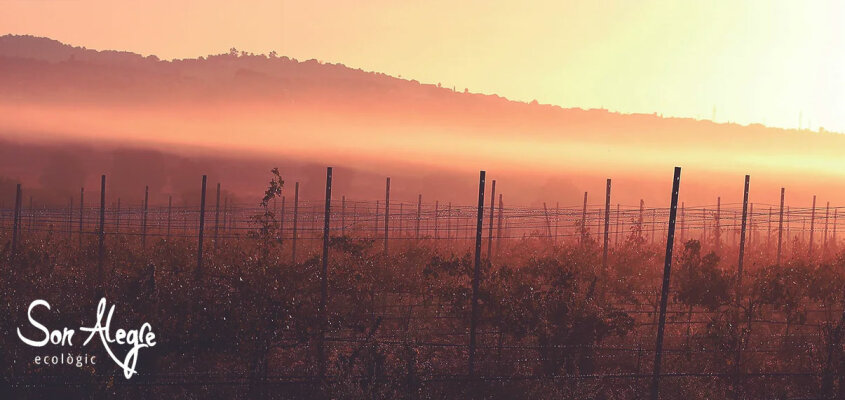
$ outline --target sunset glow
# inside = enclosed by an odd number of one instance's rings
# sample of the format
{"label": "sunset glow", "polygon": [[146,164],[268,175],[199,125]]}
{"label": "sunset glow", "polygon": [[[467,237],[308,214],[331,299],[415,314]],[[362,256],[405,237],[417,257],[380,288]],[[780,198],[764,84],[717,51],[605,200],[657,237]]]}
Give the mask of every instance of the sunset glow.
{"label": "sunset glow", "polygon": [[224,53],[231,47],[257,53],[276,52],[302,60],[311,58],[394,75],[473,92],[494,93],[525,102],[533,100],[567,107],[602,108],[625,113],[638,112],[746,123],[762,123],[769,126],[845,131],[845,52],[829,50],[843,47],[845,6],[837,1],[798,2],[788,1],[707,2],[623,1],[550,1],[523,3],[502,1],[430,2],[250,1],[247,5],[231,1],[175,2],[157,0],[141,2],[4,0],[0,24],[6,33],[42,35],[88,48],[124,50],[171,59]]}
{"label": "sunset glow", "polygon": [[[826,399],[845,399],[845,219],[845,13],[843,0],[548,0],[304,1],[282,0],[0,0],[0,314],[10,335],[0,335],[0,392],[9,398],[394,399]],[[77,341],[75,326],[89,338]]]}

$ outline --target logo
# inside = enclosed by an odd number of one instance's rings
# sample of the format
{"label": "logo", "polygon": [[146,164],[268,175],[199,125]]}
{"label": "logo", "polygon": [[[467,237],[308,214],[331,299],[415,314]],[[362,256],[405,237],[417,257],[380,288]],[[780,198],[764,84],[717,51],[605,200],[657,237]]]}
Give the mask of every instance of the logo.
{"label": "logo", "polygon": [[[81,346],[87,346],[95,337],[99,337],[105,350],[110,357],[122,370],[127,380],[137,373],[135,368],[140,350],[156,346],[156,336],[149,323],[143,323],[139,329],[117,329],[112,336],[110,327],[115,308],[112,304],[106,317],[107,302],[103,297],[98,304],[96,323],[93,327],[79,327],[80,331],[90,333]],[[38,299],[30,304],[28,310],[28,321],[36,329],[42,332],[43,336],[34,340],[24,336],[18,327],[17,332],[20,339],[26,344],[33,347],[43,347],[49,344],[56,346],[73,346],[75,330],[66,327],[61,330],[56,329],[51,331],[47,327],[35,320],[31,312],[37,307],[45,307],[50,310],[50,305],[46,300]],[[44,365],[56,364],[66,356],[62,355],[52,357],[44,356]],[[130,347],[122,360],[116,354],[112,347],[115,346]],[[35,357],[35,362],[40,364],[41,356]],[[95,364],[95,357],[90,358],[90,364]],[[85,359],[87,364],[89,358],[86,354]],[[72,355],[68,354],[69,359],[73,359]],[[81,356],[76,357],[81,360]],[[82,362],[77,362],[78,366]]]}

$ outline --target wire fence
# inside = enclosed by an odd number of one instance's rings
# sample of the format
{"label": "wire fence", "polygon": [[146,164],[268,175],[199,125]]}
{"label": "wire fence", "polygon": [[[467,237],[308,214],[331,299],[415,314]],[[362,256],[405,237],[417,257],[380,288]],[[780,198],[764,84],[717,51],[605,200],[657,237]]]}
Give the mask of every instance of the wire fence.
{"label": "wire fence", "polygon": [[[585,207],[571,206],[548,208],[505,206],[494,208],[492,216],[484,219],[484,240],[497,242],[536,237],[557,242],[586,235],[602,241],[606,223],[609,247],[620,246],[635,227],[642,238],[650,244],[666,244],[669,208],[613,205],[606,222],[605,207],[593,204]],[[332,236],[345,235],[379,241],[404,242],[423,240],[441,243],[474,241],[476,234],[477,207],[456,204],[392,202],[355,200],[341,201],[333,200],[331,204],[330,231]],[[781,224],[776,208],[770,205],[752,203],[752,211],[747,214],[747,245],[770,249],[777,245],[779,231],[783,246],[800,246],[808,250],[811,242],[816,251],[833,250],[840,240],[841,232],[837,206],[820,208],[786,206]],[[277,202],[266,209],[239,204],[212,205],[206,209],[205,229],[207,238],[220,240],[244,238],[259,225],[257,218],[270,210],[278,227],[280,240],[322,241],[325,216],[323,201],[300,200],[295,213],[292,205]],[[199,227],[200,207],[142,205],[117,207],[110,203],[105,209],[105,234],[155,238],[196,238]],[[695,238],[708,246],[736,246],[739,242],[742,220],[742,204],[725,204],[718,208],[710,205],[685,207],[679,210],[677,236],[681,242]],[[21,209],[20,232],[50,232],[69,236],[98,234],[100,207],[86,205],[82,207],[37,207]],[[12,232],[14,209],[0,209],[0,229]],[[492,237],[487,233],[492,224]]]}
{"label": "wire fence", "polygon": [[[98,236],[127,238],[145,246],[149,240],[206,240],[215,245],[247,239],[269,221],[283,247],[293,250],[299,240],[303,258],[319,254],[319,243],[325,239],[326,226],[330,237],[344,236],[370,240],[398,253],[404,248],[433,247],[459,253],[470,252],[479,238],[486,243],[486,259],[495,264],[503,251],[513,255],[527,241],[550,248],[592,241],[615,251],[635,239],[657,249],[666,245],[671,208],[609,203],[532,207],[506,205],[502,196],[494,197],[482,216],[478,206],[424,201],[413,202],[335,199],[327,202],[278,197],[265,208],[231,203],[218,197],[215,203],[201,207],[114,203],[95,206],[83,201],[63,207],[21,207],[0,210],[0,230],[5,241],[16,233],[22,239],[48,235],[71,244]],[[373,308],[370,318],[380,320],[378,335],[370,336],[354,330],[333,330],[323,337],[329,353],[339,353],[375,342],[398,353],[409,347],[419,354],[445,360],[414,372],[416,383],[475,381],[633,381],[642,386],[650,379],[658,314],[659,283],[655,280],[653,286],[629,293],[631,300],[612,305],[633,318],[632,334],[623,338],[610,338],[600,345],[550,345],[519,338],[488,326],[473,329],[479,340],[473,347],[484,367],[478,374],[467,374],[463,364],[453,362],[466,357],[468,334],[464,314],[446,311],[444,305],[425,299],[422,293],[384,289],[380,295],[383,303]],[[714,359],[734,356],[701,334],[712,326],[720,311],[692,308],[673,301],[665,312],[667,331],[664,364],[670,367],[660,378],[696,378],[764,380],[822,379],[820,356],[830,336],[825,331],[843,311],[840,304],[811,303],[801,321],[791,321],[784,311],[770,306],[758,317],[740,321],[748,324],[749,332],[743,334],[740,356],[756,360],[744,372],[712,370],[722,365]],[[726,253],[737,252],[745,225],[745,250],[752,261],[771,264],[776,248],[815,261],[830,259],[839,249],[838,209],[842,208],[761,204],[718,204],[679,206],[675,236],[682,242],[696,238],[708,248]],[[149,378],[119,383],[125,385],[308,385],[329,383],[334,377],[291,371],[265,374],[259,382],[250,374],[222,373],[155,373]],[[555,359],[570,359],[582,356],[601,366],[600,373],[537,374],[536,365]],[[75,381],[65,376],[16,376],[16,385],[73,385]],[[782,359],[786,347],[803,347],[787,360]],[[814,397],[820,391],[806,387],[806,396]],[[711,361],[698,364],[689,360],[703,358]],[[331,312],[343,314],[349,310],[334,308]],[[770,370],[772,365],[785,370]],[[413,321],[427,321],[415,326]]]}

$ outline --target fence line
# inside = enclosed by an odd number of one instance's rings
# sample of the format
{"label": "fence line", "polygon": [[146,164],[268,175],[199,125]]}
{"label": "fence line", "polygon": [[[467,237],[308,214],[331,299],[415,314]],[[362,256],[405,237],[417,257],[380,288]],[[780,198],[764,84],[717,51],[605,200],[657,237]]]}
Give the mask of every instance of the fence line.
{"label": "fence line", "polygon": [[[615,214],[611,214],[611,179],[607,180],[605,204],[591,206],[586,192],[581,206],[529,207],[505,206],[502,192],[496,208],[495,189],[491,190],[486,256],[494,260],[502,240],[518,241],[528,238],[543,240],[552,245],[564,240],[585,245],[602,238],[603,265],[607,265],[608,250],[622,245],[629,239],[654,244],[666,239],[666,258],[659,311],[625,311],[634,314],[646,314],[636,321],[636,327],[658,326],[655,350],[641,347],[647,337],[641,336],[635,347],[639,356],[653,352],[655,357],[653,374],[641,373],[639,365],[633,373],[558,376],[559,379],[653,378],[652,398],[656,398],[660,378],[685,376],[716,377],[734,376],[730,373],[660,371],[661,356],[695,353],[715,354],[719,349],[696,349],[678,347],[685,336],[676,329],[666,337],[674,347],[663,348],[665,326],[687,326],[709,322],[692,319],[693,310],[670,309],[668,303],[671,263],[676,220],[680,238],[697,238],[716,251],[729,240],[739,243],[739,277],[746,248],[760,257],[771,257],[773,238],[777,237],[777,265],[783,249],[806,251],[807,258],[812,259],[816,248],[823,258],[837,248],[837,208],[826,204],[824,216],[817,212],[815,195],[811,208],[787,206],[784,216],[783,188],[777,216],[763,204],[748,203],[748,175],[745,182],[743,204],[723,204],[718,196],[715,205],[689,206],[684,204],[678,209],[678,184],[680,169],[676,169],[670,208],[618,205]],[[468,378],[498,379],[489,375],[476,374],[476,353],[496,349],[527,351],[548,347],[521,344],[490,344],[491,338],[502,333],[478,328],[478,295],[482,254],[484,219],[485,171],[480,172],[478,206],[452,205],[442,208],[439,200],[424,203],[420,194],[416,204],[390,200],[390,181],[387,177],[384,200],[367,201],[331,198],[331,167],[327,171],[326,198],[323,202],[299,200],[299,182],[295,185],[294,212],[286,214],[284,196],[280,214],[275,206],[268,208],[232,204],[226,198],[221,211],[219,182],[217,186],[212,241],[216,250],[220,241],[245,239],[260,226],[259,216],[267,216],[278,229],[277,238],[284,243],[290,238],[293,263],[297,263],[296,252],[297,240],[322,240],[321,324],[326,324],[326,284],[329,242],[332,236],[347,235],[383,242],[386,256],[391,242],[410,243],[421,241],[438,245],[475,244],[475,252],[469,344],[458,343],[416,342],[415,346],[468,348]],[[101,261],[104,238],[116,236],[139,239],[144,249],[148,236],[168,240],[172,237],[197,240],[197,273],[202,272],[204,232],[210,222],[206,218],[206,176],[202,177],[200,207],[173,207],[170,197],[167,206],[149,205],[147,189],[142,207],[128,206],[117,198],[117,207],[106,207],[106,178],[102,175],[99,208],[86,204],[82,187],[79,206],[75,209],[71,200],[68,207],[34,207],[31,197],[29,208],[21,206],[21,190],[18,184],[14,209],[0,209],[0,230],[4,236],[11,236],[13,257],[21,237],[40,234],[63,235],[71,244],[76,233],[81,248],[85,236],[96,235],[99,239]],[[323,327],[320,339],[320,377],[326,372],[323,343],[363,343],[359,335],[348,339],[326,335]],[[806,331],[821,328],[822,323],[808,318],[784,338],[802,338],[819,334]],[[747,377],[814,376],[818,373],[783,372],[745,373]],[[634,347],[590,346],[589,351],[634,351]],[[815,243],[816,223],[824,224],[820,244]],[[789,322],[759,319],[748,323],[776,325]],[[741,350],[745,352],[773,353],[776,349],[757,348]],[[690,315],[688,320],[666,320],[670,313],[677,316]],[[382,340],[383,345],[407,345],[404,341]],[[548,378],[515,375],[506,379],[544,379]],[[409,310],[407,315],[399,314],[394,319],[412,318]],[[496,252],[491,251],[493,238],[497,239]],[[771,229],[775,218],[778,222],[777,230]],[[461,375],[447,375],[447,379],[457,379]],[[426,312],[426,305],[416,312]]]}
{"label": "fence line", "polygon": [[[606,233],[615,239],[607,241],[612,249],[629,236],[633,227],[637,226],[642,237],[650,243],[665,235],[668,208],[643,208],[643,215],[653,214],[654,221],[646,219],[639,223],[640,208],[620,205],[614,213],[609,213],[606,206],[588,206],[585,213],[572,206],[548,209],[504,205],[504,200],[494,212],[493,222],[484,221],[488,229],[500,224],[495,234],[496,240],[506,240],[539,237],[554,241],[588,235],[597,239]],[[380,201],[378,211],[372,201],[344,199],[341,207],[340,201],[332,201],[331,223],[330,230],[333,236],[344,234],[381,241],[408,241],[417,239],[416,230],[419,225],[419,239],[440,242],[474,240],[475,211],[472,206],[453,205],[449,212],[434,204],[421,202],[417,212],[415,204],[392,200],[387,207],[398,212],[384,213],[385,203]],[[810,209],[790,206],[781,223],[778,216],[771,217],[780,225],[778,229],[767,230],[769,211],[747,211],[747,246],[774,251],[776,242],[781,242],[787,252],[795,244],[807,249],[811,258],[810,244],[823,255],[830,255],[827,250],[841,241],[838,217],[839,206],[830,206],[823,215]],[[139,236],[144,243],[147,237],[195,237],[199,227],[200,207],[171,206],[127,207],[124,201],[120,207],[105,207],[105,235]],[[83,207],[52,207],[20,208],[19,235],[29,232],[50,232],[71,236],[96,234],[99,221],[99,207],[87,204]],[[716,247],[718,242],[736,244],[741,236],[741,207],[722,207],[716,231],[716,208],[685,206],[679,220],[681,237],[685,239],[700,239],[704,245]],[[323,214],[314,206],[323,202],[300,200],[293,214],[279,214],[275,216],[280,228],[280,239],[316,240],[321,238]],[[222,240],[246,237],[247,233],[256,229],[255,217],[265,212],[261,208],[229,203],[220,212],[220,220],[202,224],[217,233],[216,238]],[[0,231],[14,231],[14,209],[0,209]],[[815,222],[824,226],[820,241],[814,239]],[[444,217],[449,223],[448,227],[437,226]],[[74,224],[79,228],[76,233],[71,228]],[[607,228],[601,229],[606,220]],[[380,225],[387,229],[376,229]]]}

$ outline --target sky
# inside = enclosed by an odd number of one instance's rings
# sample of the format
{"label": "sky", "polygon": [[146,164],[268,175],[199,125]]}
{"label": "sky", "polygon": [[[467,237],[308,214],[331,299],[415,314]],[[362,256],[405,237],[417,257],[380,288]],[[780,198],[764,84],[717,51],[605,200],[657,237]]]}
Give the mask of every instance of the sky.
{"label": "sky", "polygon": [[125,50],[170,59],[224,53],[231,47],[255,53],[277,53],[302,60],[315,59],[480,93],[495,93],[512,99],[583,108],[604,108],[625,113],[648,113],[742,123],[762,123],[769,126],[845,132],[845,13],[845,1],[558,1],[366,1],[172,1],[150,0],[139,2],[107,0],[0,0],[0,34],[33,34],[88,48]]}

